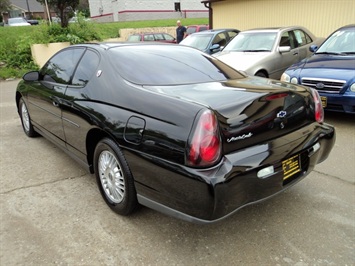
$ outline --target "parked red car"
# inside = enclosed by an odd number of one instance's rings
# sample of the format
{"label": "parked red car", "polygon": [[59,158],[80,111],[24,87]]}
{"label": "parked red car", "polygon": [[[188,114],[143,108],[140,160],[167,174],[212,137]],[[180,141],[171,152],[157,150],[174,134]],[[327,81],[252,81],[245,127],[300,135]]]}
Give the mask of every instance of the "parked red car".
{"label": "parked red car", "polygon": [[209,25],[189,25],[191,26],[187,26],[187,32],[186,30],[187,35],[189,35],[196,32],[200,32],[202,31],[209,30]]}

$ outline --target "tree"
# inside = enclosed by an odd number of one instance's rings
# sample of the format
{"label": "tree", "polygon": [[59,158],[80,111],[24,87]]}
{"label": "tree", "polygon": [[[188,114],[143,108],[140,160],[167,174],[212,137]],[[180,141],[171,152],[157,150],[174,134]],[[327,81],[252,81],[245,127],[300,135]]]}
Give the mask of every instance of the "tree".
{"label": "tree", "polygon": [[[55,11],[61,20],[61,26],[63,27],[67,27],[69,19],[74,16],[74,12],[77,7],[79,4],[79,0],[47,0],[48,5],[50,9]],[[44,5],[45,4],[45,0],[37,0],[37,2],[39,2]]]}
{"label": "tree", "polygon": [[9,11],[11,8],[11,4],[9,0],[0,0],[0,21],[1,25],[0,26],[3,25],[3,18],[2,14],[5,12]]}
{"label": "tree", "polygon": [[0,0],[0,15],[4,12],[6,12],[11,9],[11,4],[9,0]]}
{"label": "tree", "polygon": [[86,17],[90,17],[90,13],[89,4],[88,0],[79,0],[79,4],[77,8],[79,12],[80,12]]}

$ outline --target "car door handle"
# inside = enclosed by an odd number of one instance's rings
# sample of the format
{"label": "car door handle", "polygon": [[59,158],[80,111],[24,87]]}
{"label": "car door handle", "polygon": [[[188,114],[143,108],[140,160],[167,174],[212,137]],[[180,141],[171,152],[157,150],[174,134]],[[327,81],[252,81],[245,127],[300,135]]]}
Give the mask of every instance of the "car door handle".
{"label": "car door handle", "polygon": [[294,52],[293,55],[298,55],[299,53],[298,52]]}

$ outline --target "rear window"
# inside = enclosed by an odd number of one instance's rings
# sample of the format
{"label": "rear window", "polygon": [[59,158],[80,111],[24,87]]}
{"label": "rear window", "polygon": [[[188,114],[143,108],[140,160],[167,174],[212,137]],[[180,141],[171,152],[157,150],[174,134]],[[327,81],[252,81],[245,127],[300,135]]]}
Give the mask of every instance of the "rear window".
{"label": "rear window", "polygon": [[191,48],[183,46],[163,45],[129,46],[111,48],[109,51],[109,59],[117,72],[125,79],[133,83],[143,85],[174,85],[183,84],[202,83],[216,81],[221,81],[229,79],[236,79],[244,76],[240,73],[214,58],[208,55]]}
{"label": "rear window", "polygon": [[201,26],[199,29],[200,33],[202,31],[208,30],[208,27],[206,26]]}
{"label": "rear window", "polygon": [[186,32],[188,33],[186,34],[191,34],[196,32],[197,28],[198,27],[193,27],[195,26],[191,27],[188,27]]}
{"label": "rear window", "polygon": [[192,34],[192,33],[204,31],[209,29],[209,26],[208,25],[205,25],[201,26],[189,26],[187,27],[187,31],[186,31],[188,35]]}

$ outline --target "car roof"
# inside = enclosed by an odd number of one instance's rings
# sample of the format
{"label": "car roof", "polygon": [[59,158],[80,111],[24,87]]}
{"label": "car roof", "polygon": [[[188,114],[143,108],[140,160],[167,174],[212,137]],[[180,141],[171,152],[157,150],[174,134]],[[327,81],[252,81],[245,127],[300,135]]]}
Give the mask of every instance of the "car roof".
{"label": "car roof", "polygon": [[166,34],[171,35],[165,32],[142,32],[144,33],[139,33],[129,34],[132,35],[136,35],[151,34]]}
{"label": "car roof", "polygon": [[206,24],[202,24],[200,25],[190,25],[186,27],[205,27],[210,25]]}
{"label": "car roof", "polygon": [[[108,42],[90,43],[78,44],[72,45],[64,49],[67,49],[73,47],[85,47],[100,48],[106,50],[116,47],[133,46],[159,46],[157,45],[166,46],[173,46],[176,44],[169,44],[157,42],[127,42],[124,41],[120,42]],[[175,45],[178,46],[182,46],[180,45]]]}
{"label": "car roof", "polygon": [[288,26],[286,27],[271,27],[259,28],[255,28],[242,31],[245,32],[275,32],[279,32],[284,30],[301,29],[305,29],[304,27],[300,26]]}
{"label": "car roof", "polygon": [[199,35],[210,34],[214,34],[227,31],[235,31],[240,32],[239,30],[232,28],[227,28],[223,29],[215,29],[207,30],[199,32],[196,32],[190,35]]}
{"label": "car roof", "polygon": [[348,24],[350,25],[346,25],[341,27],[337,29],[337,31],[342,29],[355,28],[355,24]]}

